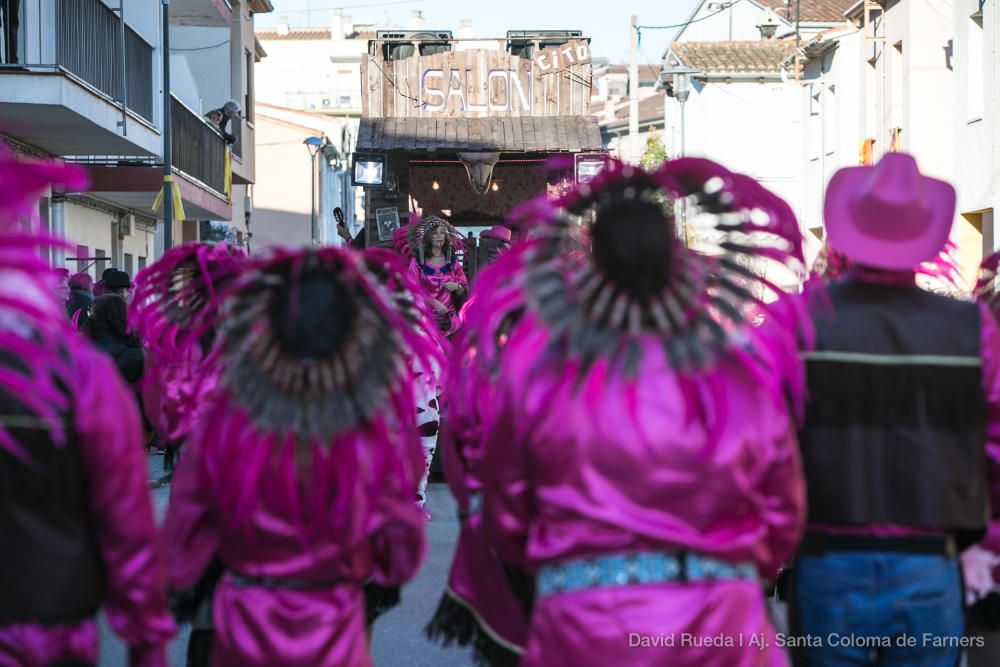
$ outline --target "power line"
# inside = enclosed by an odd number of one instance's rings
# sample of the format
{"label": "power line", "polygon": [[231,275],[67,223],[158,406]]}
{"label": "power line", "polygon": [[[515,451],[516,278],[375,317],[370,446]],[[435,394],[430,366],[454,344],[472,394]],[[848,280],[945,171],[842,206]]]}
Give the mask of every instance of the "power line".
{"label": "power line", "polygon": [[217,48],[225,45],[230,44],[230,40],[228,40],[209,46],[202,47],[180,48],[171,48],[170,51],[173,52],[184,51],[182,52],[195,51],[208,50]]}
{"label": "power line", "polygon": [[637,32],[639,32],[639,39],[641,42],[641,32],[643,29],[650,30],[660,30],[680,28],[711,18],[729,9],[740,2],[742,0],[734,0],[727,5],[712,13],[697,19],[692,19],[682,23],[670,25],[647,25],[637,26]]}

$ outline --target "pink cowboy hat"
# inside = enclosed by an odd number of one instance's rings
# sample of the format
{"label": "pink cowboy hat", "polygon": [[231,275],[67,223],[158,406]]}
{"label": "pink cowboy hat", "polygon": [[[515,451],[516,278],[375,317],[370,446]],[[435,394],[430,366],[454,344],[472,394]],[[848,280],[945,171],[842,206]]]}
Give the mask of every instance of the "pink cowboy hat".
{"label": "pink cowboy hat", "polygon": [[829,245],[858,264],[871,267],[892,270],[909,270],[937,255],[948,241],[956,206],[956,192],[948,182],[921,175],[913,156],[900,153],[888,153],[873,167],[854,167],[841,169],[832,178],[827,189],[824,214]]}
{"label": "pink cowboy hat", "polygon": [[510,229],[501,225],[495,225],[490,228],[481,232],[480,237],[493,238],[509,244],[512,238],[512,233]]}

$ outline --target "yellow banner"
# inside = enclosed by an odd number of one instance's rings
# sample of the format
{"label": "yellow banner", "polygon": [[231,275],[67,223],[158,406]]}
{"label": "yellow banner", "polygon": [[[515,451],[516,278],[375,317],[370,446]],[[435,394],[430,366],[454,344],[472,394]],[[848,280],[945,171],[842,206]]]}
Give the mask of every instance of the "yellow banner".
{"label": "yellow banner", "polygon": [[874,139],[870,138],[866,138],[861,141],[859,148],[859,153],[858,164],[861,166],[871,166],[873,163],[873,151]]}
{"label": "yellow banner", "polygon": [[227,198],[231,198],[232,175],[231,166],[231,149],[227,144],[224,148],[224,193]]}
{"label": "yellow banner", "polygon": [[[183,207],[182,199],[179,188],[170,175],[164,175],[163,180],[164,184],[171,183],[171,187],[173,207],[173,219],[178,220],[185,220],[187,217]],[[162,186],[153,202],[152,209],[155,213],[159,208],[163,199],[165,185]]]}

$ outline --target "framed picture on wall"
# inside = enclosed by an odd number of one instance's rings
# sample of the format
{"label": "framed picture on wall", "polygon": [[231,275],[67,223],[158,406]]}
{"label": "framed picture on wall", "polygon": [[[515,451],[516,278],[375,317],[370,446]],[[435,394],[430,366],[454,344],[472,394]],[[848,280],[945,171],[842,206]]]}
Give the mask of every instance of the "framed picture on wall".
{"label": "framed picture on wall", "polygon": [[390,208],[382,208],[376,209],[376,219],[379,241],[388,241],[392,240],[393,235],[399,228],[399,213],[397,208],[392,207]]}

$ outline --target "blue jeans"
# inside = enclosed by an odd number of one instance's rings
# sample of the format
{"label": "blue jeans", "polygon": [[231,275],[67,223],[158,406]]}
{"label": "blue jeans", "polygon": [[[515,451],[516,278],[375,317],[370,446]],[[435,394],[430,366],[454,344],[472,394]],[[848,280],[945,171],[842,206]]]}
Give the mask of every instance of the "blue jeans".
{"label": "blue jeans", "polygon": [[798,560],[793,605],[793,627],[802,638],[792,644],[796,667],[957,667],[962,650],[961,641],[964,634],[964,613],[959,565],[957,559],[939,555],[868,552],[832,552],[821,556],[803,556]]}

